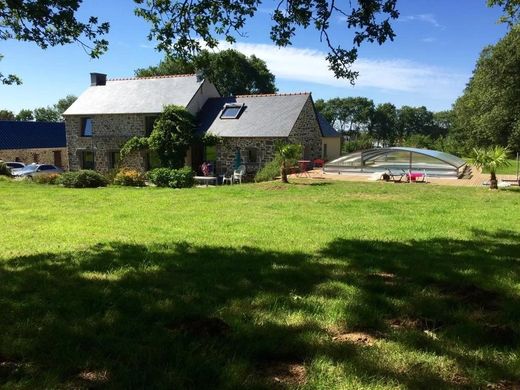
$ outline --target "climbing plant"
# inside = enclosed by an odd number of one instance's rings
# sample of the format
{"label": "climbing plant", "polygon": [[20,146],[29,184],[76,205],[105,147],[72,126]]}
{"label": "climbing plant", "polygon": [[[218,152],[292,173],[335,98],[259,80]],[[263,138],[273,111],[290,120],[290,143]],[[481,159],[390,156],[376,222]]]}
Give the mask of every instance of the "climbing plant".
{"label": "climbing plant", "polygon": [[184,108],[179,106],[171,105],[165,107],[163,112],[159,118],[155,122],[153,130],[149,137],[133,137],[126,142],[121,149],[121,156],[123,160],[130,152],[141,150],[150,150],[156,152],[161,162],[161,166],[172,168],[179,168],[183,167],[186,154],[193,140],[195,127],[195,118]]}

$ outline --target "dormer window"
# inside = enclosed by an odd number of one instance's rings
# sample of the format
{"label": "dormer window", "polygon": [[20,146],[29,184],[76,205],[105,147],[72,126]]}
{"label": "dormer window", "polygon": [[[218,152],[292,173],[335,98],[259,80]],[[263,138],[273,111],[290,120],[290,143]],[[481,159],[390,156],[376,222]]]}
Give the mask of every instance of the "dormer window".
{"label": "dormer window", "polygon": [[221,114],[220,117],[222,119],[237,119],[241,113],[243,108],[244,108],[244,104],[243,103],[241,104],[234,103],[230,104],[225,104]]}

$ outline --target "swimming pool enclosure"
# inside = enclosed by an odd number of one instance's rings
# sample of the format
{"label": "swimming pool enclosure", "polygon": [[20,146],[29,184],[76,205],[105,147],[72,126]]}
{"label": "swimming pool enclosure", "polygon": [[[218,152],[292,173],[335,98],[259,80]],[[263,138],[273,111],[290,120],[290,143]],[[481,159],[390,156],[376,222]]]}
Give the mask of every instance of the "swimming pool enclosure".
{"label": "swimming pool enclosure", "polygon": [[463,159],[447,153],[433,150],[403,147],[389,147],[387,148],[377,148],[354,152],[327,163],[323,169],[325,173],[366,173],[383,172],[389,170],[397,172],[406,171],[423,172],[432,177],[447,177],[458,178],[463,174],[466,163]]}

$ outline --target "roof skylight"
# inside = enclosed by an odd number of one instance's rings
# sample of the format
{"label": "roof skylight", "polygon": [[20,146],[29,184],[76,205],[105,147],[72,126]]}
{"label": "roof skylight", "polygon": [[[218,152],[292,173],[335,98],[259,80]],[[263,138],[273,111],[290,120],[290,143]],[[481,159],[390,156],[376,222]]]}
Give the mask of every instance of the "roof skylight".
{"label": "roof skylight", "polygon": [[244,106],[243,102],[242,104],[233,103],[231,104],[225,104],[221,114],[220,117],[222,119],[237,119],[241,112]]}

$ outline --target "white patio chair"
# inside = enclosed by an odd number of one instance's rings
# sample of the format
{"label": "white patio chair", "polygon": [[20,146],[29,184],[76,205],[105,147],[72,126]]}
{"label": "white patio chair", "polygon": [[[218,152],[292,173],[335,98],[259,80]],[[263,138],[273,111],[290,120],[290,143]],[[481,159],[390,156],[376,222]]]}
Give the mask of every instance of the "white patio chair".
{"label": "white patio chair", "polygon": [[233,170],[229,168],[222,174],[222,185],[226,184],[227,182],[231,184],[231,185],[233,184],[234,172]]}
{"label": "white patio chair", "polygon": [[237,170],[234,171],[233,176],[233,182],[237,182],[240,184],[242,183],[242,179],[246,172],[246,168],[245,165],[240,165]]}

